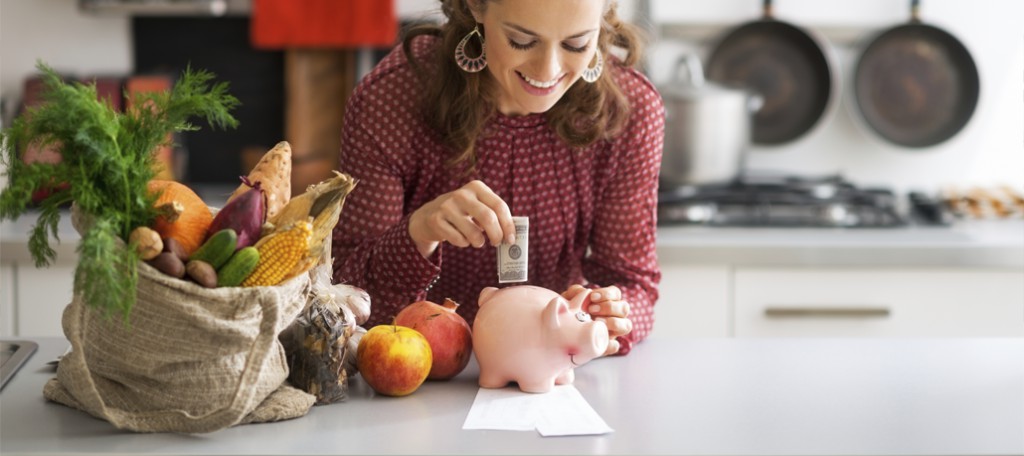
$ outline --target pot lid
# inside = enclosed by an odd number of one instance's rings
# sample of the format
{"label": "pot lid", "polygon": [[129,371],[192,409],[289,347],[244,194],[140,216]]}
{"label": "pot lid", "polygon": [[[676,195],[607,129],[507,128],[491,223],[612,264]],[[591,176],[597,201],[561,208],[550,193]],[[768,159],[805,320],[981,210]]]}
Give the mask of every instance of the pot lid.
{"label": "pot lid", "polygon": [[745,89],[729,87],[705,80],[702,64],[697,56],[692,54],[684,54],[677,62],[670,81],[659,88],[663,96],[690,99],[718,97],[736,97],[747,98],[752,94]]}

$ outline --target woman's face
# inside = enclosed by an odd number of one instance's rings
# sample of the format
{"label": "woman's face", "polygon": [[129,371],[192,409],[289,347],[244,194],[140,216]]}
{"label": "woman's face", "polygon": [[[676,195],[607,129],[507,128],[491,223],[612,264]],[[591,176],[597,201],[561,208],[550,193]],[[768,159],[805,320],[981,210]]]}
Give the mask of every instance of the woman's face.
{"label": "woman's face", "polygon": [[486,45],[487,70],[495,79],[498,88],[497,109],[505,115],[522,115],[547,112],[580,77],[583,70],[590,66],[595,56],[599,32],[606,0],[505,0],[489,2],[484,12],[475,18],[484,25]]}

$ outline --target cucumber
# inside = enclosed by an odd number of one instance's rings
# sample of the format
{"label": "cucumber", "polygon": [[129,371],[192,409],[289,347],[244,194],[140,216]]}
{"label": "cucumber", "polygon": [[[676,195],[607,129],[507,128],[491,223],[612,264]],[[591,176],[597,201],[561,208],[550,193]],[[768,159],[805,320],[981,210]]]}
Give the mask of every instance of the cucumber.
{"label": "cucumber", "polygon": [[250,246],[241,249],[234,253],[228,261],[217,272],[217,287],[233,287],[238,286],[255,270],[260,258],[259,251],[254,247]]}
{"label": "cucumber", "polygon": [[232,256],[235,252],[237,244],[237,233],[232,229],[228,228],[216,232],[212,235],[190,256],[189,260],[198,260],[203,261],[211,265],[214,269],[218,269],[226,263]]}

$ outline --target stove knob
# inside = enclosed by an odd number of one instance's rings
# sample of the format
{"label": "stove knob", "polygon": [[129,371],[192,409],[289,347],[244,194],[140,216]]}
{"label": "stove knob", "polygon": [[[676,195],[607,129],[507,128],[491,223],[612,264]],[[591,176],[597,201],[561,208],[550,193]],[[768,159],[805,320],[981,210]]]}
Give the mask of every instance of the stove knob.
{"label": "stove knob", "polygon": [[693,204],[686,207],[685,214],[685,219],[691,223],[708,223],[713,219],[716,212],[716,207],[712,204]]}

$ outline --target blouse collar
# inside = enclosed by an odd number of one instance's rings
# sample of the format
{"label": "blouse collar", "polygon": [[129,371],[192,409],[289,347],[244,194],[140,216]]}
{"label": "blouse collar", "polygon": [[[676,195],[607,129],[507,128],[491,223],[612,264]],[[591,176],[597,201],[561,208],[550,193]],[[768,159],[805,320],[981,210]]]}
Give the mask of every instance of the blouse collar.
{"label": "blouse collar", "polygon": [[503,114],[500,112],[495,112],[494,117],[495,124],[513,128],[532,128],[546,123],[546,116],[542,113],[537,113],[521,116],[510,116]]}

